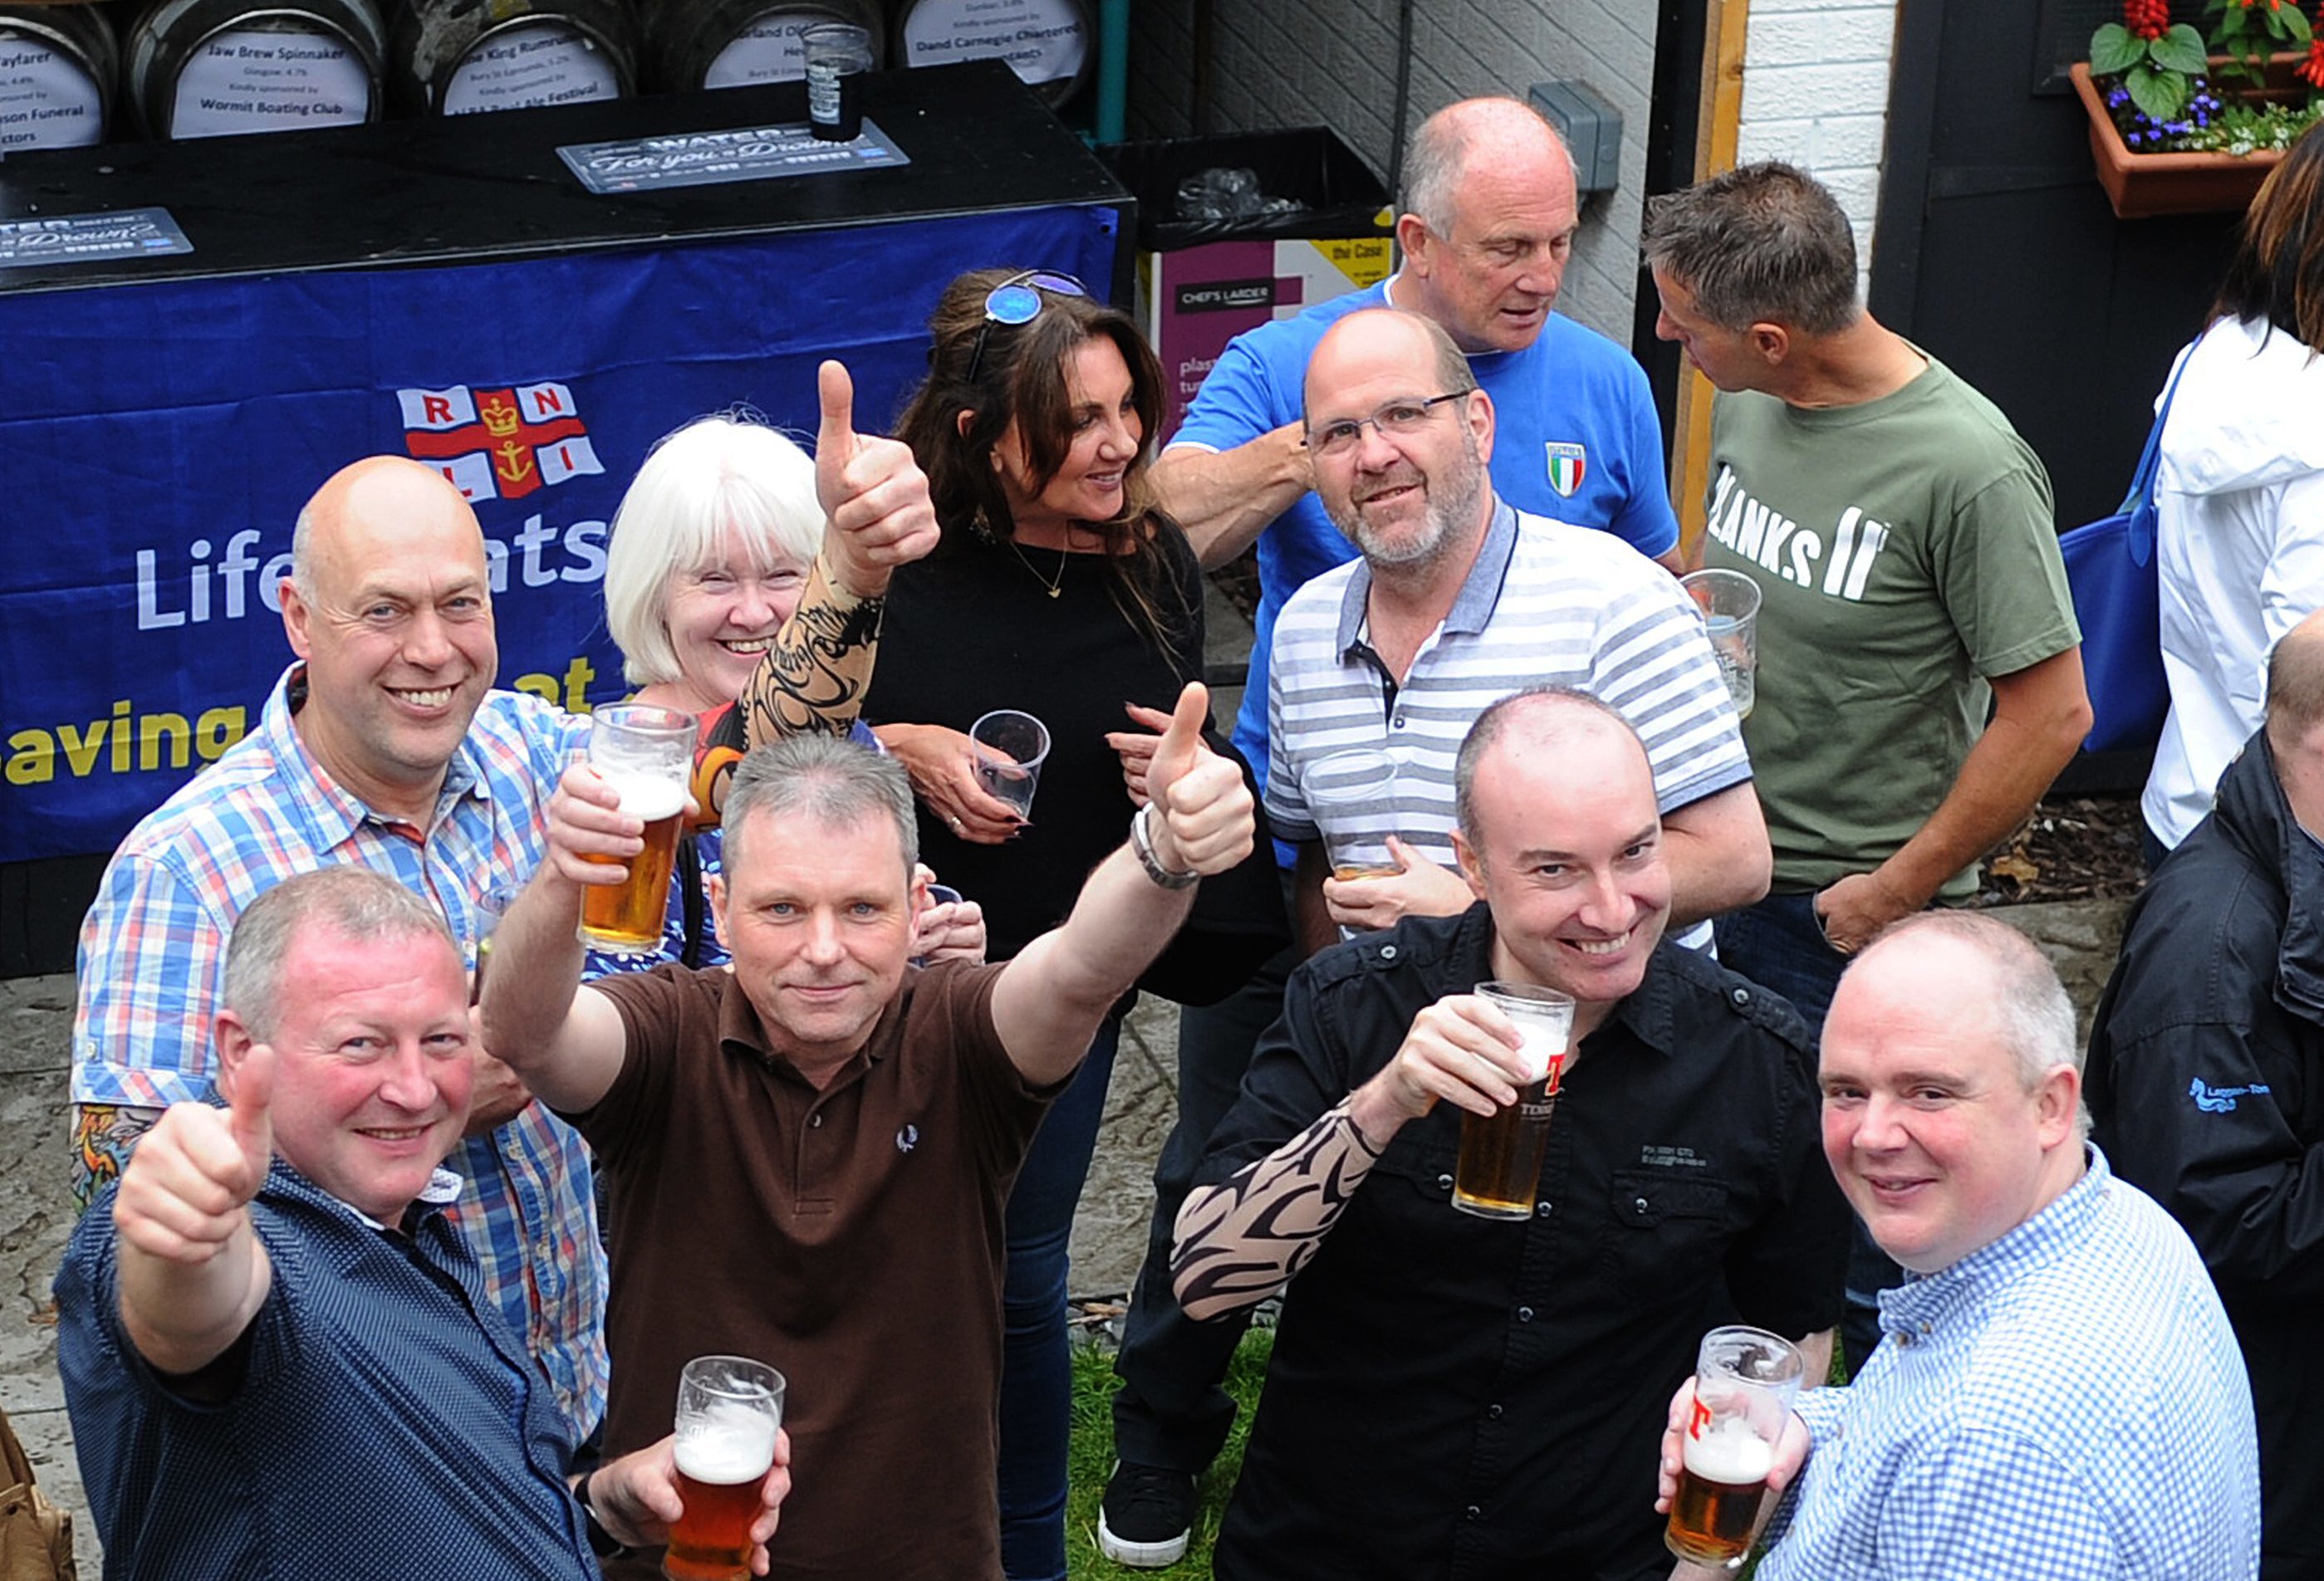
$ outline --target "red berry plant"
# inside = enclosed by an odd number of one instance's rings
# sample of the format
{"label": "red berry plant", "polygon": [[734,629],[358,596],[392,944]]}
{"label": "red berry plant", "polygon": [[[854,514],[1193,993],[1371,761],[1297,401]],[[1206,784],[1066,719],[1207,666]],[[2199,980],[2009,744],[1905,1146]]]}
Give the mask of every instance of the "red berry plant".
{"label": "red berry plant", "polygon": [[[2246,154],[2260,149],[2286,147],[2324,112],[2324,9],[2312,25],[2299,0],[2208,0],[2209,37],[2187,22],[2172,22],[2171,0],[2123,0],[2123,21],[2103,23],[2090,38],[2089,69],[2127,146],[2134,152],[2208,151]],[[2310,89],[2286,94],[2266,88],[2268,57],[2278,51],[2303,51],[2292,75]]]}

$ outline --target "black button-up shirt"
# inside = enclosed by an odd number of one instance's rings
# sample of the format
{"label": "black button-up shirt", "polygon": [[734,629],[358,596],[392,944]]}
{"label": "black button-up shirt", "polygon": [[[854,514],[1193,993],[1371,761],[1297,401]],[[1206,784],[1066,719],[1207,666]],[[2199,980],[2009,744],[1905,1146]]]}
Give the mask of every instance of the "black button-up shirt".
{"label": "black button-up shirt", "polygon": [[[1722,1273],[1741,1319],[1795,1337],[1832,1326],[1840,1312],[1847,1212],[1821,1152],[1814,1062],[1803,1025],[1784,1002],[1690,951],[1664,943],[1640,987],[1587,1041],[1563,1082],[1531,1220],[1486,1221],[1450,1206],[1460,1112],[1448,1104],[1401,1129],[1289,1290],[1241,1474],[1215,1550],[1220,1581],[1604,1577],[1668,1574],[1655,1501],[1656,1453],[1671,1393],[1690,1372]],[[1457,919],[1415,919],[1323,952],[1291,979],[1283,1017],[1260,1043],[1238,1102],[1214,1135],[1197,1180],[1217,1183],[1280,1145],[1388,1062],[1421,1008],[1489,978],[1490,917],[1481,904]]]}

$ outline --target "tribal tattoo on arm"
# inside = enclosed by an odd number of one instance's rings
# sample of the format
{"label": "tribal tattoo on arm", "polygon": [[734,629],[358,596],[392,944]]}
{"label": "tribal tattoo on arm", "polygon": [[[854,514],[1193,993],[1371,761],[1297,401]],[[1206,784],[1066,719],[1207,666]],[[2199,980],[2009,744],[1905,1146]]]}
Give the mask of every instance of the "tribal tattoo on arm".
{"label": "tribal tattoo on arm", "polygon": [[74,1155],[71,1187],[76,1212],[86,1212],[94,1200],[110,1182],[119,1178],[135,1140],[157,1122],[163,1111],[159,1108],[85,1103],[74,1108]]}
{"label": "tribal tattoo on arm", "polygon": [[1176,1221],[1172,1277],[1182,1305],[1192,1318],[1205,1319],[1255,1303],[1281,1290],[1317,1253],[1324,1237],[1379,1157],[1350,1115],[1351,1099],[1343,1099],[1308,1127],[1225,1182],[1197,1190],[1188,1196]]}
{"label": "tribal tattoo on arm", "polygon": [[885,598],[861,598],[839,587],[818,556],[799,604],[747,682],[736,712],[750,744],[762,744],[790,735],[808,733],[846,735],[854,723],[873,672]]}

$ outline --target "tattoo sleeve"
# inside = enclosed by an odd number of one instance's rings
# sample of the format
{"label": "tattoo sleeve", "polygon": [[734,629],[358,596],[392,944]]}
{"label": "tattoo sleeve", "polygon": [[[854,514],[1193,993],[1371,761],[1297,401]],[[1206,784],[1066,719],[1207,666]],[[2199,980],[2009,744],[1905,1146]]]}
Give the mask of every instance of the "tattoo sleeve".
{"label": "tattoo sleeve", "polygon": [[846,734],[855,722],[874,668],[884,598],[861,599],[836,585],[818,555],[798,609],[783,627],[746,685],[736,711],[750,745],[802,733]]}
{"label": "tattoo sleeve", "polygon": [[84,1212],[109,1182],[118,1179],[135,1140],[158,1121],[162,1110],[154,1108],[112,1105],[76,1105],[74,1108],[74,1156],[71,1189],[77,1212]]}
{"label": "tattoo sleeve", "polygon": [[1172,1267],[1176,1292],[1190,1316],[1204,1319],[1257,1302],[1282,1289],[1311,1259],[1378,1157],[1350,1116],[1350,1099],[1343,1099],[1308,1127],[1225,1182],[1191,1192],[1177,1218]]}

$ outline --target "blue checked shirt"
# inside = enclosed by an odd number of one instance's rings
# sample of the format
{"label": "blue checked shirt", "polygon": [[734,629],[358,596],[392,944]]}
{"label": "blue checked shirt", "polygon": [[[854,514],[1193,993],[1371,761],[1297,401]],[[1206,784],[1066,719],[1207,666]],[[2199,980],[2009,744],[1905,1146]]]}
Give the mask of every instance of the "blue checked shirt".
{"label": "blue checked shirt", "polygon": [[2254,1418],[2241,1353],[2201,1263],[2184,1233],[2150,1198],[2114,1176],[2095,1145],[2084,1177],[2031,1220],[1950,1267],[1881,1294],[1883,1341],[1850,1387],[1812,1390],[1798,1403],[1813,1444],[1803,1476],[1771,1529],[1777,1540],[1757,1573],[1762,1581],[1828,1581],[1828,1577],[1946,1577],[1948,1581],[2247,1581],[2258,1572],[2260,1512]]}
{"label": "blue checked shirt", "polygon": [[[293,666],[268,698],[258,728],[139,824],[115,854],[81,933],[71,1091],[75,1103],[153,1108],[210,1097],[211,1022],[222,993],[226,941],[236,916],[259,894],[288,877],[324,866],[355,861],[390,875],[440,907],[471,965],[487,902],[503,905],[532,874],[545,853],[542,810],[566,763],[586,743],[586,722],[517,693],[488,693],[450,766],[428,832],[379,819],[327,774],[300,743],[292,724]],[[596,1227],[589,1155],[576,1132],[536,1103],[492,1134],[465,1140],[445,1162],[467,1182],[450,1214],[475,1254],[488,1294],[543,1367],[576,1441],[592,1432],[604,1413],[608,1372],[604,1337],[604,1259]]]}

